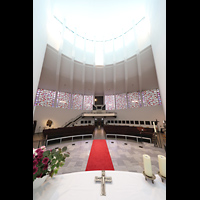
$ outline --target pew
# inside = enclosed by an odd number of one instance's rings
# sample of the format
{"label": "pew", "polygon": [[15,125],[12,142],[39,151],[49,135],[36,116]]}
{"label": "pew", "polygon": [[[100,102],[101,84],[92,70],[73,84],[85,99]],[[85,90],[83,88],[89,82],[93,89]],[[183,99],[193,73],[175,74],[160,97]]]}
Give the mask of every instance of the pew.
{"label": "pew", "polygon": [[[46,139],[50,139],[68,136],[72,136],[88,134],[92,134],[95,128],[95,126],[93,125],[89,125],[87,126],[79,126],[69,127],[65,127],[50,129],[45,129],[43,130],[43,134]],[[140,137],[141,135],[140,133],[142,133],[142,137],[150,138],[152,141],[154,130],[153,128],[149,128],[126,126],[105,125],[104,125],[104,129],[107,135],[108,134],[113,134],[136,136]],[[142,128],[143,130],[143,132],[141,130]]]}
{"label": "pew", "polygon": [[45,129],[43,130],[43,134],[46,139],[58,138],[59,137],[70,136],[81,135],[88,134],[92,134],[94,130],[95,126],[91,125],[87,125],[89,126],[79,126],[69,127],[65,127],[50,129]]}
{"label": "pew", "polygon": [[[142,137],[144,137],[152,139],[154,131],[154,129],[152,128],[137,127],[127,126],[122,126],[108,125],[104,125],[104,129],[106,133],[107,134],[111,134],[115,135],[114,134],[136,136],[141,136],[142,133]],[[143,133],[142,131],[141,129],[143,129]]]}

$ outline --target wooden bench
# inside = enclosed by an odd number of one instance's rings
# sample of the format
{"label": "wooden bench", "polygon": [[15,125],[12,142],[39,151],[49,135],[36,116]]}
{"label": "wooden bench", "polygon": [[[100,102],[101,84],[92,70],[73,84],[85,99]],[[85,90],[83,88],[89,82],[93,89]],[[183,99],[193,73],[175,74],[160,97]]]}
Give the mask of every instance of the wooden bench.
{"label": "wooden bench", "polygon": [[92,135],[95,127],[91,125],[87,126],[83,126],[77,127],[79,126],[71,127],[64,127],[52,129],[45,129],[43,130],[43,134],[46,139],[46,146],[47,146],[49,141],[58,140],[62,141],[63,139],[72,138],[72,142],[74,137],[82,137],[82,139],[86,136],[92,136],[92,137],[93,139],[93,135]]}
{"label": "wooden bench", "polygon": [[[134,136],[136,138],[140,138],[142,135],[142,138],[149,138],[151,142],[153,136],[154,130],[153,128],[134,127],[130,126],[120,126],[110,125],[106,125],[105,124],[104,129],[106,133],[106,134],[110,135],[114,134],[112,135],[120,136],[120,135],[128,137]],[[143,128],[143,132],[142,130]]]}

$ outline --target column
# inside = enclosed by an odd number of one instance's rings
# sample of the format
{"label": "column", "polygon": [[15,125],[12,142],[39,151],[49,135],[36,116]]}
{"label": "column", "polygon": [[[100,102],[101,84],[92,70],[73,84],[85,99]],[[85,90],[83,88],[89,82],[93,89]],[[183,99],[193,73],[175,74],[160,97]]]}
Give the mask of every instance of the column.
{"label": "column", "polygon": [[116,90],[116,61],[115,50],[114,45],[115,47],[114,42],[114,35],[112,39],[113,43],[113,70],[114,80],[113,78],[114,82],[114,92],[115,106],[115,111],[116,109],[116,96],[115,98]]}
{"label": "column", "polygon": [[104,97],[105,95],[106,86],[105,75],[105,36],[103,39],[103,78],[104,92]]}
{"label": "column", "polygon": [[83,61],[83,66],[82,81],[82,90],[83,94],[82,107],[82,111],[84,107],[84,101],[85,87],[85,70],[86,56],[86,32],[84,35],[84,46]]}
{"label": "column", "polygon": [[95,66],[95,61],[96,47],[96,37],[94,40],[94,54],[93,67],[93,94],[95,98],[95,83],[96,79]]}
{"label": "column", "polygon": [[127,107],[128,109],[128,100],[127,96],[128,88],[128,80],[127,65],[127,53],[125,43],[124,34],[124,30],[122,29],[123,44],[123,49],[124,59],[124,63],[125,77],[125,91],[126,95]]}
{"label": "column", "polygon": [[75,52],[76,39],[77,35],[77,28],[75,28],[74,37],[74,41],[72,49],[71,63],[71,67],[70,82],[70,86],[71,92],[70,90],[71,95],[70,106],[71,109],[73,105],[72,101],[73,87],[73,83],[74,69]]}
{"label": "column", "polygon": [[54,107],[56,107],[57,103],[57,95],[59,88],[59,82],[60,72],[61,58],[63,46],[63,39],[65,28],[66,21],[64,17],[64,19],[62,25],[62,29],[60,37],[60,41],[58,42],[60,42],[59,47],[57,58],[56,69],[56,94],[54,102]]}
{"label": "column", "polygon": [[[140,55],[140,51],[139,46],[138,39],[136,31],[136,25],[134,21],[133,22],[133,28],[135,40],[136,50],[137,48],[136,53],[137,66],[138,72],[138,82],[139,86],[140,98],[142,99],[141,93],[142,91],[142,79],[141,66]],[[141,103],[143,107],[143,102],[141,99]]]}

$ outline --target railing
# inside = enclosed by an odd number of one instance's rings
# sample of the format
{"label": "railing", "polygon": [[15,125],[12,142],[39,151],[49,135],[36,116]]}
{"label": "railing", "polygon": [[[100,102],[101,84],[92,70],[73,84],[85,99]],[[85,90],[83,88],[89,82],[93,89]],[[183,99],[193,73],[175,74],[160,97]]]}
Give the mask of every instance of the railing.
{"label": "railing", "polygon": [[150,144],[151,142],[151,138],[144,137],[138,136],[125,135],[119,134],[106,134],[106,140],[108,135],[112,136],[116,136],[115,137],[116,140],[118,135],[119,136],[125,137],[125,140],[127,140],[127,137],[137,138],[136,139],[138,143],[138,138],[140,138],[150,140]]}
{"label": "railing", "polygon": [[62,126],[65,127],[69,125],[77,120],[81,117],[83,117],[81,116],[85,113],[84,112],[78,115],[74,118],[71,119]]}
{"label": "railing", "polygon": [[72,142],[73,142],[73,138],[76,137],[82,137],[82,141],[83,139],[83,137],[86,136],[91,136],[92,140],[93,138],[93,134],[85,134],[83,135],[77,135],[67,136],[55,138],[49,139],[46,140],[46,148],[47,146],[49,141],[58,140],[60,140],[60,144],[62,141],[62,139],[71,138],[72,138]]}
{"label": "railing", "polygon": [[92,110],[84,113],[91,113],[95,112],[102,113],[113,113],[117,114],[117,112],[115,112],[112,110]]}
{"label": "railing", "polygon": [[[74,123],[79,119],[85,114],[94,114],[94,112],[92,111],[90,112],[84,112],[78,115],[74,118],[71,119],[64,124],[63,127],[67,127],[73,123]],[[105,109],[105,112],[99,111],[95,111],[95,114],[99,114],[106,113],[106,114],[113,113],[117,115],[117,112],[107,111]]]}

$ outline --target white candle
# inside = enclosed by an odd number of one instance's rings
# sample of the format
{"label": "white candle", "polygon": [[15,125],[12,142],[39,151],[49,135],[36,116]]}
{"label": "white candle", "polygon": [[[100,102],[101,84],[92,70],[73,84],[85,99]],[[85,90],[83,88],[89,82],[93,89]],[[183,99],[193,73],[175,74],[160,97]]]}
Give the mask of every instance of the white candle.
{"label": "white candle", "polygon": [[152,177],[152,172],[151,159],[149,155],[145,154],[143,154],[143,159],[144,167],[144,171],[146,175]]}
{"label": "white candle", "polygon": [[154,130],[155,134],[157,132],[155,124],[155,122],[153,122]]}
{"label": "white candle", "polygon": [[165,177],[166,177],[166,157],[161,155],[158,155],[159,170],[161,175]]}

